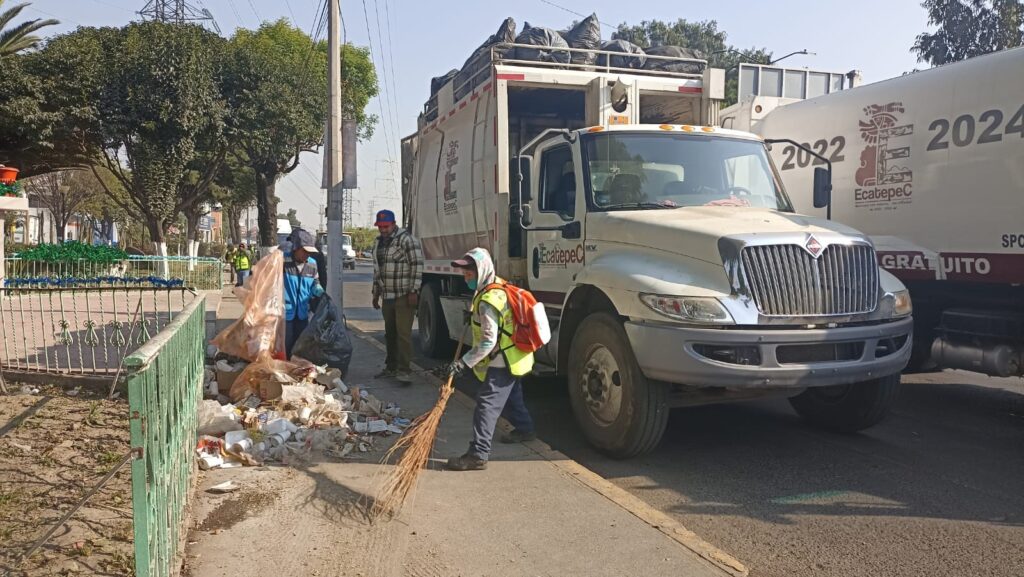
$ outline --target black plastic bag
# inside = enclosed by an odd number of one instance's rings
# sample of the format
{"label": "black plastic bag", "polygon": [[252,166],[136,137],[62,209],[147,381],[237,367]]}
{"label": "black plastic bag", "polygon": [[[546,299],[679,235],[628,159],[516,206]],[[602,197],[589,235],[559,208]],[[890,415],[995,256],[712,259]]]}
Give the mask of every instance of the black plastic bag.
{"label": "black plastic bag", "polygon": [[[474,88],[474,84],[483,80],[474,78],[474,74],[485,68],[489,67],[491,60],[489,56],[492,47],[496,44],[509,44],[514,42],[516,34],[516,24],[514,18],[508,17],[503,22],[496,32],[474,51],[472,55],[466,60],[463,66],[455,76],[455,92],[454,96],[457,101],[467,94]],[[500,48],[495,50],[494,56],[499,59],[505,56],[510,49]]]}
{"label": "black plastic bag", "polygon": [[444,75],[432,78],[431,81],[431,96],[435,94],[458,74],[459,70],[457,69],[453,69]]}
{"label": "black plastic bag", "polygon": [[313,316],[309,320],[308,325],[299,337],[292,350],[292,357],[300,357],[316,365],[324,365],[341,370],[342,374],[346,374],[352,357],[353,345],[345,324],[345,319],[337,305],[326,294],[320,297]]}
{"label": "black plastic bag", "polygon": [[623,40],[611,40],[602,44],[601,51],[618,52],[630,55],[631,56],[610,56],[603,54],[599,55],[597,64],[604,67],[610,60],[610,66],[614,68],[643,68],[646,60],[645,54],[642,48],[630,42]]}
{"label": "black plastic bag", "polygon": [[[644,70],[675,72],[680,73],[699,74],[703,73],[704,65],[697,63],[677,62],[653,58],[648,58],[643,66]],[[693,59],[704,59],[704,55],[698,50],[676,46],[659,46],[646,49],[645,53],[650,56],[660,56]]]}
{"label": "black plastic bag", "polygon": [[557,48],[568,48],[569,46],[565,39],[557,31],[547,28],[530,26],[528,23],[524,23],[524,29],[515,39],[515,43],[535,46],[539,48],[516,48],[515,59],[520,60],[561,63],[565,64],[569,62],[569,52],[565,50],[557,50]]}
{"label": "black plastic bag", "polygon": [[[571,49],[598,50],[601,45],[601,36],[600,23],[595,13],[586,18],[571,29],[561,34]],[[598,56],[591,52],[570,52],[570,61],[574,64],[594,65]]]}

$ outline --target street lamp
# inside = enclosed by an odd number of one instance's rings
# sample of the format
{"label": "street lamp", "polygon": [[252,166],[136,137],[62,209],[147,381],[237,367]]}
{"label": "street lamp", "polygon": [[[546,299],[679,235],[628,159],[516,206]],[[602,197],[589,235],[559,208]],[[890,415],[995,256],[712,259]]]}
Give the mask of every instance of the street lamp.
{"label": "street lamp", "polygon": [[777,59],[770,61],[767,65],[773,65],[780,61],[792,56],[797,55],[809,55],[816,56],[816,53],[804,49],[802,50],[793,52],[786,55]]}

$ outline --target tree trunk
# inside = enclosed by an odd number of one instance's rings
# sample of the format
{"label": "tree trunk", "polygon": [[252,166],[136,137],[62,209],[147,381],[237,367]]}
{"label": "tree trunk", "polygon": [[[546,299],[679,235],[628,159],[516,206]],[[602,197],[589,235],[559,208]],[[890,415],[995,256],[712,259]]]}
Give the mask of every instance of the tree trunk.
{"label": "tree trunk", "polygon": [[[164,223],[155,217],[146,215],[146,226],[149,231],[154,252],[158,256],[166,257],[168,254],[166,240]],[[169,261],[166,259],[162,259],[160,270],[160,276],[167,279],[170,275],[169,268]]]}
{"label": "tree trunk", "polygon": [[241,210],[236,207],[226,208],[224,214],[226,220],[222,222],[222,226],[226,229],[225,238],[230,235],[231,244],[236,245],[242,241],[241,226],[240,227]]}
{"label": "tree trunk", "polygon": [[59,222],[57,222],[56,233],[57,243],[61,244],[65,242],[66,235],[68,224],[70,220],[70,216],[61,216]]}
{"label": "tree trunk", "polygon": [[264,253],[269,251],[277,246],[277,232],[276,227],[277,205],[275,193],[277,173],[276,170],[268,174],[257,172],[257,200],[259,240]]}

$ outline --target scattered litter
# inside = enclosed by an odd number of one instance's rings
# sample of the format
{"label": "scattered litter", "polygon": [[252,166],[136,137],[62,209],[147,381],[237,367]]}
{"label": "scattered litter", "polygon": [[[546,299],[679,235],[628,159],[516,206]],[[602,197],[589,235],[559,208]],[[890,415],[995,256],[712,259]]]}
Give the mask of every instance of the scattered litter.
{"label": "scattered litter", "polygon": [[236,491],[242,487],[233,481],[227,481],[211,486],[207,491],[211,493],[219,493],[217,494],[230,493]]}
{"label": "scattered litter", "polygon": [[69,396],[74,397],[78,396],[81,392],[81,386],[79,386],[66,392],[66,395]]}
{"label": "scattered litter", "polygon": [[27,385],[23,385],[20,390],[21,394],[32,395],[39,394],[40,390],[38,387],[34,387]]}
{"label": "scattered litter", "polygon": [[11,440],[7,440],[9,445],[18,449],[25,453],[32,453],[33,450],[31,446],[24,444],[19,443]]}
{"label": "scattered litter", "polygon": [[196,452],[199,466],[204,470],[248,466],[261,466],[267,461],[289,464],[307,461],[314,451],[336,459],[354,459],[373,450],[373,436],[401,434],[411,421],[400,417],[401,409],[397,404],[378,399],[364,387],[349,387],[342,381],[340,370],[262,358],[251,364],[232,364],[222,359],[208,369],[216,377],[207,382],[206,391],[208,398],[225,389],[210,392],[209,387],[219,384],[219,374],[242,367],[229,398],[218,394],[217,399],[202,400],[199,407],[199,441]]}

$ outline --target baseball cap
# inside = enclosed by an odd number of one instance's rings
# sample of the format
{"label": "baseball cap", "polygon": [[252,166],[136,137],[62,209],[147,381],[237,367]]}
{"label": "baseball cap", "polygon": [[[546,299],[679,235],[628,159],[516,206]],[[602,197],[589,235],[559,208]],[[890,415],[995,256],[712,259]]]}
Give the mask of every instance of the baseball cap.
{"label": "baseball cap", "polygon": [[303,248],[306,251],[310,253],[317,253],[319,252],[315,245],[315,241],[312,235],[308,231],[298,228],[293,230],[289,238],[293,245]]}
{"label": "baseball cap", "polygon": [[471,253],[466,253],[462,258],[451,261],[450,265],[455,268],[465,268],[469,269],[476,270],[477,265],[476,260],[472,258]]}
{"label": "baseball cap", "polygon": [[395,213],[390,210],[382,210],[377,212],[375,226],[380,226],[383,224],[396,223]]}

